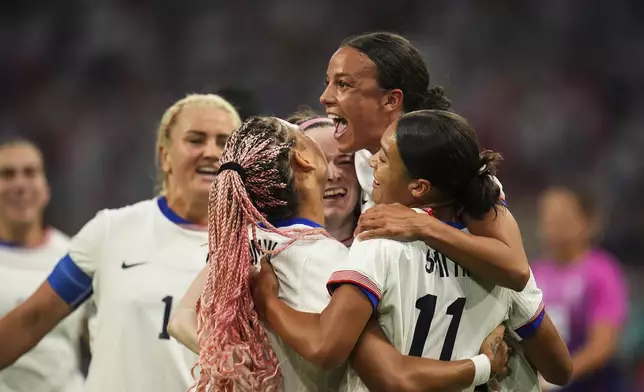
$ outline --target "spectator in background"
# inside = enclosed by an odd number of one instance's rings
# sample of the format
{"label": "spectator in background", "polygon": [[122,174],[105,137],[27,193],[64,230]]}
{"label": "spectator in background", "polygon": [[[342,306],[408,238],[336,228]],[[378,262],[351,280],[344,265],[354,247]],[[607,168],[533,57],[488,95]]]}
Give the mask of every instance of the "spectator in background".
{"label": "spectator in background", "polygon": [[595,246],[593,240],[599,229],[599,222],[594,202],[589,193],[568,187],[551,187],[540,198],[538,206],[540,232],[544,253],[543,258],[534,262],[532,266],[535,277],[543,292],[545,304],[552,319],[566,342],[573,357],[573,382],[560,391],[579,392],[619,391],[620,378],[611,360],[619,342],[619,337],[626,317],[627,305],[627,293],[625,281],[618,261],[604,250]]}
{"label": "spectator in background", "polygon": [[[42,155],[39,149],[29,141],[18,137],[0,141],[0,318],[31,295],[56,265],[57,260],[66,253],[69,245],[69,238],[58,230],[46,226],[43,222],[43,212],[50,200],[50,192],[44,170]],[[82,311],[78,310],[50,332],[26,354],[6,369],[0,370],[0,392],[82,392],[84,378],[80,369],[80,342],[82,330]]]}

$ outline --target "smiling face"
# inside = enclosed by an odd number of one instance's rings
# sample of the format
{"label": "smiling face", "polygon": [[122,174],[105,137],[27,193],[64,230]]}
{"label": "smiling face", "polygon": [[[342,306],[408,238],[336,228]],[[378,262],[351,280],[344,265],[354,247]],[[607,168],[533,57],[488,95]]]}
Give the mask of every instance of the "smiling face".
{"label": "smiling face", "polygon": [[373,155],[370,161],[371,166],[374,170],[373,192],[372,196],[375,203],[380,204],[400,203],[406,206],[411,206],[415,204],[417,200],[412,193],[412,188],[416,187],[418,181],[410,178],[401,158],[396,141],[395,134],[397,124],[395,123],[388,127],[380,143],[381,148],[377,153]]}
{"label": "smiling face", "polygon": [[195,196],[207,199],[210,188],[219,167],[219,160],[228,137],[236,127],[233,119],[228,111],[218,108],[194,105],[189,105],[182,108],[176,116],[175,120],[170,130],[169,145],[160,145],[159,150],[162,170],[167,177],[167,194],[189,197]]}
{"label": "smiling face", "polygon": [[50,192],[44,172],[42,157],[39,151],[32,144],[20,142],[0,147],[0,220],[10,226],[26,226],[41,223],[42,215],[50,197]]}
{"label": "smiling face", "polygon": [[328,162],[328,174],[325,187],[324,200],[324,208],[325,218],[328,224],[340,225],[348,220],[355,220],[354,214],[360,193],[360,188],[357,180],[353,158],[352,154],[341,153],[338,149],[338,142],[333,138],[334,126],[322,126],[306,130],[305,133],[318,143]]}
{"label": "smiling face", "polygon": [[379,86],[377,78],[378,74],[376,65],[367,55],[351,47],[341,47],[331,58],[328,65],[326,77],[327,86],[320,98],[320,102],[326,107],[327,115],[334,120],[335,124],[334,136],[338,143],[340,152],[351,153],[363,149],[374,151],[378,149],[380,139],[384,131],[391,123],[391,108],[387,106],[390,93]]}

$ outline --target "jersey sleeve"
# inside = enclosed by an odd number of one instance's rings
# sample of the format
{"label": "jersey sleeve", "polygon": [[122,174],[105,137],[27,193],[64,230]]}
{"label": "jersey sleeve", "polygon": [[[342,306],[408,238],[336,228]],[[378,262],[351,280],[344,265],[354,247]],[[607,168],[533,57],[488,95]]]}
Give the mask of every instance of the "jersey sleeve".
{"label": "jersey sleeve", "polygon": [[542,291],[537,286],[534,276],[531,271],[529,280],[524,289],[520,292],[510,291],[510,310],[508,319],[508,323],[510,327],[510,334],[519,341],[531,337],[536,331],[541,324],[545,313]]}
{"label": "jersey sleeve", "polygon": [[97,265],[107,230],[108,220],[107,211],[101,211],[80,230],[72,239],[69,246],[69,251],[58,263],[47,279],[52,288],[70,307],[75,308],[82,304],[92,293],[92,281]]}
{"label": "jersey sleeve", "polygon": [[356,286],[362,290],[372,303],[375,313],[386,287],[386,279],[389,268],[389,263],[393,256],[387,254],[387,247],[386,240],[378,239],[371,240],[354,242],[350,250],[347,262],[334,271],[328,281],[327,288],[331,294],[339,286],[345,284],[351,284]]}

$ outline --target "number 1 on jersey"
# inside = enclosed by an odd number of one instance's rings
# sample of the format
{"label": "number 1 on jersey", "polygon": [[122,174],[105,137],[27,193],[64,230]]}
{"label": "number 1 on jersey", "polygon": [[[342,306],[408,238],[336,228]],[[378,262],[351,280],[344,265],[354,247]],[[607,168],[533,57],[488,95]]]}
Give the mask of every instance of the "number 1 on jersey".
{"label": "number 1 on jersey", "polygon": [[[414,331],[410,350],[408,355],[413,356],[421,357],[431,326],[432,321],[436,310],[437,297],[433,295],[429,294],[419,298],[416,302],[416,308],[420,311]],[[442,350],[439,359],[445,361],[451,360],[456,337],[465,305],[466,298],[460,298],[457,299],[448,306],[446,313],[453,317],[448,328]]]}
{"label": "number 1 on jersey", "polygon": [[159,335],[159,339],[169,340],[170,336],[167,329],[169,321],[170,313],[172,308],[173,296],[167,296],[162,299],[162,302],[164,302],[165,306],[163,321],[161,332]]}

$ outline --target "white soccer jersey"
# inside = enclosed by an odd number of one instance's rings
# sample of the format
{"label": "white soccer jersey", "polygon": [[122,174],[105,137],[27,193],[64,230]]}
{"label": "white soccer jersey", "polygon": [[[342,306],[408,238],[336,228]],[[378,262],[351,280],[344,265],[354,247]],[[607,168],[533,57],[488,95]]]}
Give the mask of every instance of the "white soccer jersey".
{"label": "white soccer jersey", "polygon": [[362,190],[361,201],[361,212],[364,212],[375,205],[372,198],[374,176],[373,175],[373,170],[370,165],[369,161],[373,154],[366,150],[360,150],[355,153],[354,159],[356,174],[359,183]]}
{"label": "white soccer jersey", "polygon": [[207,231],[191,225],[169,209],[165,198],[157,198],[118,209],[101,211],[72,239],[69,254],[61,260],[49,279],[50,284],[62,298],[72,305],[79,303],[90,297],[91,309],[89,323],[92,357],[86,387],[86,392],[184,392],[194,383],[189,371],[197,362],[198,357],[168,335],[167,324],[172,312],[191,283],[206,263],[207,251]]}
{"label": "white soccer jersey", "polygon": [[[508,368],[512,370],[509,375],[500,382],[501,389],[497,392],[513,392],[517,391],[534,392],[538,392],[541,390],[537,371],[528,360],[523,350],[518,342],[524,338],[533,334],[540,324],[545,314],[544,307],[523,325],[518,324],[528,315],[526,314],[518,314],[517,317],[511,317],[506,323],[506,331],[508,331],[506,339],[514,351],[508,362]],[[520,292],[511,291],[512,301],[512,312],[522,312],[523,309],[531,310],[530,300],[543,296],[538,288],[534,276],[532,272],[529,281],[524,289]]]}
{"label": "white soccer jersey", "polygon": [[[361,207],[361,212],[364,212],[375,205],[372,198],[373,186],[373,182],[374,178],[372,169],[369,162],[372,155],[368,150],[361,150],[357,152],[356,151],[354,159],[357,178],[362,190]],[[500,189],[501,195],[501,200],[505,200],[505,196],[502,185],[497,177],[492,177]]]}
{"label": "white soccer jersey", "polygon": [[[20,358],[11,366],[0,372],[0,391],[7,392],[81,392],[84,378],[80,370],[80,357],[79,346],[82,330],[82,315],[80,311],[76,311],[49,333],[31,350]],[[38,247],[28,248],[0,244],[0,318],[30,296],[40,285],[52,270],[59,258],[67,252],[70,239],[56,229],[48,229],[46,241]]]}
{"label": "white soccer jersey", "polygon": [[[495,328],[507,319],[512,327],[517,329],[519,334],[531,328],[530,321],[543,310],[541,291],[536,289],[531,297],[523,297],[519,306],[513,306],[514,297],[511,290],[479,282],[470,277],[469,272],[440,253],[419,241],[406,243],[385,239],[354,242],[347,263],[333,274],[329,282],[330,289],[339,283],[350,282],[362,288],[372,301],[379,316],[380,325],[391,343],[403,354],[443,360],[457,360],[471,358],[479,353],[481,343]],[[347,389],[352,391],[367,390],[353,371],[348,371]]]}
{"label": "white soccer jersey", "polygon": [[[298,311],[314,313],[320,313],[329,305],[330,297],[325,285],[331,274],[348,258],[348,249],[338,241],[320,235],[313,239],[299,240],[270,260],[279,280],[279,298]],[[346,367],[342,366],[329,371],[321,370],[300,356],[288,346],[276,335],[269,333],[271,343],[280,361],[282,373],[284,377],[282,390],[288,392],[322,392],[337,391],[345,373]],[[279,234],[257,230],[257,235],[261,248],[272,250],[278,249],[289,241]],[[304,219],[294,218],[275,223],[281,230],[304,229],[322,226]],[[251,249],[255,265],[260,261],[261,253],[253,245]]]}

